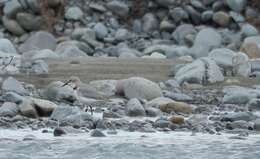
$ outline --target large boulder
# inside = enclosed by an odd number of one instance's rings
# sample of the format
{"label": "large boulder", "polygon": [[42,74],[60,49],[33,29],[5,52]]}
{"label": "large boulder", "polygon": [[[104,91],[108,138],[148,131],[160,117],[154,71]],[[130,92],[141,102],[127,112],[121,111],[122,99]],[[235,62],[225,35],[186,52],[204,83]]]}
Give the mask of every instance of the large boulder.
{"label": "large boulder", "polygon": [[28,95],[29,93],[24,87],[21,83],[22,82],[17,81],[15,78],[11,77],[7,78],[3,83],[2,86],[2,90],[5,92],[14,92],[20,95]]}
{"label": "large boulder", "polygon": [[144,15],[142,21],[143,21],[142,30],[147,33],[150,33],[158,29],[159,29],[159,22],[155,15],[151,13],[148,13]]}
{"label": "large boulder", "polygon": [[45,22],[43,17],[41,16],[36,16],[32,14],[23,12],[19,13],[16,16],[17,21],[20,25],[21,26],[26,30],[30,31],[39,30],[42,28],[43,28]]}
{"label": "large boulder", "polygon": [[17,54],[17,52],[14,46],[10,40],[6,39],[0,39],[0,52],[2,52],[8,54]]}
{"label": "large boulder", "polygon": [[129,99],[134,98],[151,100],[155,98],[160,97],[162,96],[162,92],[160,87],[155,83],[149,80],[139,77],[133,77],[122,81],[118,83],[118,87],[121,88],[125,96]]}
{"label": "large boulder", "polygon": [[[210,50],[214,48],[220,47],[222,42],[222,39],[220,34],[215,30],[211,28],[204,28],[206,29],[202,29],[197,35],[195,39],[193,47],[191,49],[191,54],[195,57],[203,57],[207,56]],[[201,48],[203,49],[199,50],[197,49]],[[194,50],[196,49],[199,51]]]}
{"label": "large boulder", "polygon": [[9,102],[5,102],[0,108],[0,117],[4,116],[13,117],[17,115],[19,111],[19,110],[16,104],[14,103]]}
{"label": "large boulder", "polygon": [[6,29],[11,33],[12,33],[13,35],[20,36],[26,33],[26,32],[18,23],[18,22],[12,19],[10,19],[5,16],[2,18],[2,20],[3,24]]}
{"label": "large boulder", "polygon": [[89,53],[88,48],[86,52],[83,52],[86,50],[82,51],[84,50],[80,48],[80,43],[76,41],[66,41],[64,42],[63,42],[57,45],[56,50],[55,48],[55,53],[59,54],[58,55],[58,56],[63,57],[78,57],[87,56],[88,51]]}
{"label": "large boulder", "polygon": [[93,126],[95,119],[89,114],[85,112],[82,112],[78,107],[62,106],[58,106],[53,112],[50,118],[57,121],[61,124],[65,124],[74,125],[83,126],[83,125],[89,128],[93,128]]}
{"label": "large boulder", "polygon": [[92,81],[89,83],[90,85],[91,86],[95,88],[96,88],[97,91],[101,92],[107,96],[112,96],[116,94],[116,90],[117,80],[95,80],[97,81]]}
{"label": "large boulder", "polygon": [[246,24],[242,25],[241,31],[243,35],[247,37],[254,36],[258,35],[259,32],[257,28],[250,24]]}
{"label": "large boulder", "polygon": [[127,115],[130,116],[134,116],[132,117],[139,116],[145,116],[146,112],[145,114],[145,110],[144,108],[138,99],[134,98],[132,99],[130,99],[127,104],[126,107],[126,109],[125,110]]}
{"label": "large boulder", "polygon": [[224,87],[223,91],[224,95],[222,102],[224,103],[233,104],[246,104],[253,99],[257,98],[260,94],[260,91],[258,90],[237,86],[227,86],[229,87]]}
{"label": "large boulder", "polygon": [[245,9],[247,4],[247,0],[228,0],[226,1],[229,8],[236,12],[240,12],[239,13]]}
{"label": "large boulder", "polygon": [[175,75],[176,82],[177,81],[179,84],[183,84],[184,82],[193,83],[197,83],[201,84],[208,83],[212,83],[224,81],[224,77],[218,65],[212,60],[208,58],[202,58],[200,59],[199,59],[190,64],[188,64],[180,68]]}
{"label": "large boulder", "polygon": [[186,44],[185,38],[186,39],[188,35],[196,35],[197,33],[197,32],[193,25],[189,24],[183,24],[179,26],[178,26],[175,31],[174,31],[172,35],[174,39],[178,44],[182,45]]}
{"label": "large boulder", "polygon": [[40,50],[47,49],[54,50],[56,47],[56,41],[55,37],[51,34],[47,32],[43,31],[40,31],[35,33],[31,36],[22,44],[20,48],[19,48],[22,53],[25,52],[33,50]]}
{"label": "large boulder", "polygon": [[5,15],[11,18],[15,18],[16,14],[21,11],[23,10],[23,8],[19,1],[20,0],[9,0],[11,1],[7,1],[4,6],[3,11]]}

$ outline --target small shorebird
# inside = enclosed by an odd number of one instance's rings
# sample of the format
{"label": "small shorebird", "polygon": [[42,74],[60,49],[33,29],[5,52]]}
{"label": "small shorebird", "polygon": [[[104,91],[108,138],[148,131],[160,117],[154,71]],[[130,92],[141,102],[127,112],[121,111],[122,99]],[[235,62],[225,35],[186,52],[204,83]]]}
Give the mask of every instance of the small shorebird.
{"label": "small shorebird", "polygon": [[105,95],[101,94],[103,93],[98,92],[98,90],[90,85],[85,83],[82,83],[79,77],[75,76],[71,76],[63,85],[62,87],[66,86],[70,86],[71,87],[76,91],[78,95],[89,98],[100,99],[106,100],[104,99],[106,99]]}
{"label": "small shorebird", "polygon": [[[80,103],[80,97],[92,98],[97,99],[106,100],[107,98],[99,92],[93,87],[92,86],[81,82],[80,78],[76,76],[71,76],[62,86],[62,87],[69,86],[74,89]],[[89,107],[91,111],[92,113],[92,106],[87,106],[85,106],[85,108],[87,112],[88,108]]]}

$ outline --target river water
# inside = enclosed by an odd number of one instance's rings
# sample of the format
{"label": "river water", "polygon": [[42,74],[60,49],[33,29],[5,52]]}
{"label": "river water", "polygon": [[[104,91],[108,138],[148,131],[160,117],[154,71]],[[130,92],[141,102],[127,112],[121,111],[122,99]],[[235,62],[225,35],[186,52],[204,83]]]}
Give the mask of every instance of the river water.
{"label": "river water", "polygon": [[[153,133],[149,134],[138,133],[120,132],[116,135],[110,135],[104,138],[96,138],[90,137],[88,133],[82,134],[67,135],[62,137],[53,137],[52,134],[44,134],[39,131],[21,130],[0,130],[0,159],[260,159],[260,135],[250,135],[246,140],[230,139],[231,134],[219,135],[198,134],[195,136],[191,136],[191,133],[182,132],[160,133]],[[36,136],[37,140],[27,141],[23,141],[23,137],[30,134]]]}

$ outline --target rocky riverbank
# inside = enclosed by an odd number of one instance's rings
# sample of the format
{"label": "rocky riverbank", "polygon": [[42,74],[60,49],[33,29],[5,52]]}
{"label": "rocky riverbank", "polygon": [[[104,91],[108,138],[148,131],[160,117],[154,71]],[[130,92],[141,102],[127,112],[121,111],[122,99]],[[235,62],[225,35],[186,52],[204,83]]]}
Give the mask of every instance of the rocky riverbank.
{"label": "rocky riverbank", "polygon": [[[10,0],[3,3],[2,10],[0,49],[0,74],[8,77],[0,80],[1,87],[0,102],[0,128],[42,130],[43,133],[53,133],[54,137],[72,133],[83,132],[95,137],[104,137],[110,134],[116,135],[118,131],[153,133],[160,131],[178,131],[199,132],[213,134],[221,134],[226,132],[239,134],[238,138],[244,138],[251,133],[256,133],[260,131],[259,99],[260,93],[259,85],[247,84],[248,88],[240,86],[239,77],[248,78],[259,78],[260,66],[260,37],[257,25],[251,24],[253,18],[255,23],[259,17],[259,13],[250,0],[233,0],[207,1],[203,0],[181,1],[172,0],[138,1],[103,0],[93,1],[69,1],[65,2],[61,0],[50,1],[46,0],[40,2],[36,0]],[[112,57],[129,60],[138,58],[167,59],[183,61],[182,63],[174,65],[169,72],[169,80],[156,82],[140,77],[133,77],[125,79],[98,80],[87,83],[82,82],[76,77],[60,79],[40,88],[36,87],[32,84],[17,80],[10,76],[15,74],[40,75],[48,75],[50,69],[47,62],[49,59],[64,60],[72,57],[89,58],[91,57]],[[227,86],[215,88],[206,86],[214,84],[223,84]],[[78,64],[78,60],[71,63]]]}

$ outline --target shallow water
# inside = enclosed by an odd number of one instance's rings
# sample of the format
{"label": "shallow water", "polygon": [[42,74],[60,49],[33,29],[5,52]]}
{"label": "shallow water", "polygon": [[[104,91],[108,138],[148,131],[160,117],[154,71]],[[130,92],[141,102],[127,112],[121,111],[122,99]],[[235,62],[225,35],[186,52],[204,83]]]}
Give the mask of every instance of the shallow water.
{"label": "shallow water", "polygon": [[[20,131],[6,130],[0,130],[0,158],[3,159],[79,159],[137,159],[215,159],[260,159],[260,135],[251,135],[245,140],[229,139],[230,135],[216,135],[198,134],[192,137],[190,133],[179,132],[171,133],[154,133],[148,134],[119,132],[119,134],[115,136],[110,136],[103,138],[92,138],[87,134],[67,135],[67,136],[55,138],[50,134],[43,134],[38,131],[34,132],[27,130]],[[23,137],[28,134],[32,134],[36,136],[38,140],[30,141],[22,141]],[[144,134],[147,137],[143,137]]]}

